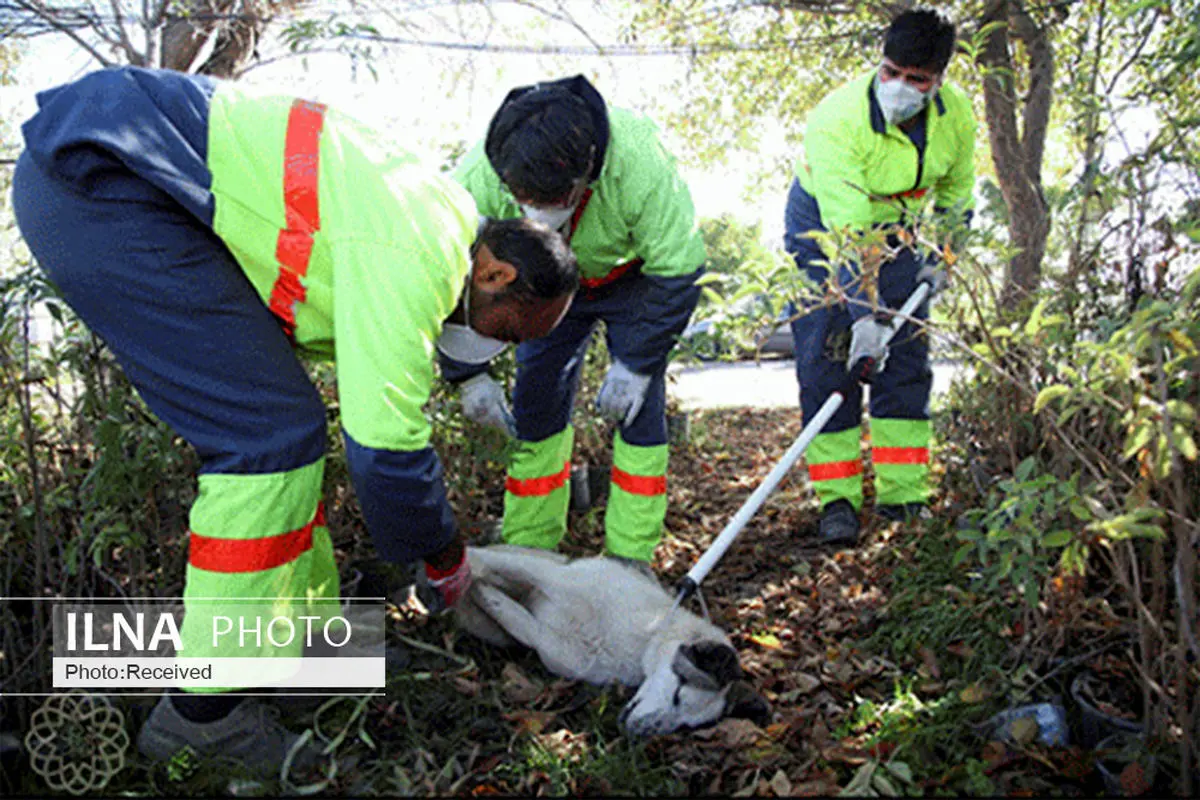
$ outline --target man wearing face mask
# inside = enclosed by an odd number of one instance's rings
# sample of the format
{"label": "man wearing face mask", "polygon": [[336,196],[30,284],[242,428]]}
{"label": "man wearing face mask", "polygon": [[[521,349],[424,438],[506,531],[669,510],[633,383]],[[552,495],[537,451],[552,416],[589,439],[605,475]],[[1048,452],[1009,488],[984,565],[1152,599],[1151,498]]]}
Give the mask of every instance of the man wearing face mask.
{"label": "man wearing face mask", "polygon": [[581,366],[594,327],[604,321],[612,364],[597,397],[595,412],[618,423],[605,524],[607,552],[646,570],[662,533],[666,504],[667,447],[664,379],[668,355],[695,308],[705,252],[695,221],[691,196],[650,120],[622,109],[609,108],[595,88],[582,76],[513,89],[493,116],[485,140],[464,158],[455,175],[474,197],[482,213],[501,218],[525,216],[560,230],[578,259],[583,288],[562,323],[549,336],[520,345],[511,416],[502,391],[483,370],[443,362],[443,375],[462,384],[463,411],[472,419],[509,430],[520,442],[508,467],[502,537],[511,544],[554,549],[566,531],[573,430],[569,424]]}
{"label": "man wearing face mask", "polygon": [[[337,567],[322,504],[327,412],[300,359],[337,359],[337,386],[349,471],[376,549],[390,562],[424,561],[429,582],[451,607],[470,584],[470,572],[422,408],[431,393],[435,347],[469,361],[504,345],[542,337],[562,318],[579,283],[575,260],[557,233],[527,220],[481,222],[469,194],[378,134],[321,104],[168,71],[125,68],[100,71],[38,95],[39,112],[23,126],[26,148],[14,169],[13,202],[18,226],[37,261],[82,320],[102,337],[149,408],[195,448],[200,460],[199,493],[191,510],[182,640],[187,656],[300,656],[300,636],[291,647],[225,650],[211,641],[212,598],[269,598],[276,615],[320,614],[339,593]],[[274,721],[257,700],[226,689],[186,687],[163,696],[139,734],[139,750],[162,760],[188,745],[202,755],[232,757],[262,776],[276,775],[296,736]],[[309,748],[293,762],[298,766],[315,756]]]}
{"label": "man wearing face mask", "polygon": [[[942,80],[955,46],[955,27],[936,11],[916,9],[897,16],[887,31],[881,64],[874,71],[833,91],[814,108],[807,120],[804,149],[787,202],[785,247],[818,286],[830,278],[824,253],[809,234],[815,231],[880,227],[893,230],[932,201],[937,210],[968,222],[973,204],[975,119],[969,98]],[[808,422],[834,391],[846,388],[845,402],[806,451],[809,475],[822,507],[818,536],[825,542],[853,545],[857,539],[863,495],[863,464],[860,448],[862,397],[860,385],[845,387],[847,368],[866,356],[874,358],[877,373],[871,378],[870,423],[877,509],[885,519],[904,519],[918,514],[927,501],[930,430],[928,403],[932,379],[926,339],[910,322],[901,328],[888,349],[880,345],[885,328],[868,301],[867,287],[852,267],[835,278],[851,299],[845,306],[812,309],[793,323],[803,418]],[[878,303],[896,310],[923,279],[938,289],[941,270],[908,248],[878,271]],[[888,243],[899,247],[899,238],[891,232]],[[915,316],[926,319],[928,303]],[[849,338],[848,353],[837,345]]]}

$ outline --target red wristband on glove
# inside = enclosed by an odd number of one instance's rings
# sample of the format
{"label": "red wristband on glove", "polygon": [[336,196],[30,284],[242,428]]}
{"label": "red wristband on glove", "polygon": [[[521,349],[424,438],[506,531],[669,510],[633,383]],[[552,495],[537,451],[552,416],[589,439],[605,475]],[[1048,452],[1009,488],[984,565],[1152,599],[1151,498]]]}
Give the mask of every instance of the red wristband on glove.
{"label": "red wristband on glove", "polygon": [[425,571],[430,586],[438,591],[446,607],[453,607],[469,587],[471,579],[471,572],[465,549],[463,547],[461,557],[458,563],[448,570],[439,570],[428,563],[425,564]]}

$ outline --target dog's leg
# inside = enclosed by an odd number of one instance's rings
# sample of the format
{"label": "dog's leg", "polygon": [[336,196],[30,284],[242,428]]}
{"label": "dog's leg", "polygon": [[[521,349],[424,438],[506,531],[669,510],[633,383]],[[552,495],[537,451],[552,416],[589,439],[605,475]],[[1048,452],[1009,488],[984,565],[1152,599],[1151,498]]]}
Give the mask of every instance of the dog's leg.
{"label": "dog's leg", "polygon": [[477,592],[476,600],[485,613],[515,639],[537,652],[548,669],[564,677],[575,679],[586,679],[588,669],[594,659],[589,653],[583,652],[578,641],[573,648],[569,637],[563,636],[544,625],[523,606],[500,590],[485,584],[474,584],[473,591]]}
{"label": "dog's leg", "polygon": [[543,553],[531,554],[528,548],[494,546],[480,549],[470,554],[486,573],[488,582],[501,588],[510,595],[519,596],[521,587],[530,587],[545,591],[556,581],[561,581],[557,567],[564,563],[553,553]]}
{"label": "dog's leg", "polygon": [[531,649],[538,650],[543,641],[547,636],[544,627],[525,607],[496,587],[485,584],[477,583],[472,586],[476,601],[482,610],[516,640]]}

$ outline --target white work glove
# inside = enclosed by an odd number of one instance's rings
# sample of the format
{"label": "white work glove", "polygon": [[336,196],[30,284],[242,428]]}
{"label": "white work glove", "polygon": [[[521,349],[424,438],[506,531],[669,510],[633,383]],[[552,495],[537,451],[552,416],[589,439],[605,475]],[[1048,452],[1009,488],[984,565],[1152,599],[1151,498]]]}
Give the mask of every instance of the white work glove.
{"label": "white work glove", "polygon": [[851,329],[852,334],[847,367],[853,377],[864,382],[868,382],[884,370],[888,354],[887,342],[892,330],[890,324],[880,321],[873,315],[867,315],[854,322]]}
{"label": "white work glove", "polygon": [[631,425],[641,409],[652,377],[633,372],[621,362],[614,360],[596,397],[595,410],[601,417],[619,422],[624,426]]}
{"label": "white work glove", "polygon": [[931,299],[937,294],[943,290],[946,284],[946,280],[945,271],[939,266],[935,266],[931,264],[927,264],[916,274],[916,280],[918,285],[923,282],[928,282],[930,286],[929,297]]}
{"label": "white work glove", "polygon": [[516,424],[507,402],[504,389],[486,373],[481,373],[462,383],[460,396],[463,412],[466,417],[478,423],[494,427],[504,431],[512,437],[516,437]]}

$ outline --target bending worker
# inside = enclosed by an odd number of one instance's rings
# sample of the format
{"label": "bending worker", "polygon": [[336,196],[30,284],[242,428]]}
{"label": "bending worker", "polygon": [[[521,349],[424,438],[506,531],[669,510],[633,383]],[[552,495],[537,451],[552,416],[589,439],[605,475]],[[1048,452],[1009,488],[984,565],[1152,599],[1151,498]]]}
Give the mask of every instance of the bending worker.
{"label": "bending worker", "polygon": [[[422,407],[431,392],[435,346],[462,360],[484,360],[507,343],[547,335],[568,308],[579,281],[574,259],[555,232],[526,220],[482,223],[468,193],[354,121],[316,102],[253,93],[237,85],[173,72],[123,68],[100,71],[38,95],[39,112],[23,126],[26,148],[15,167],[13,198],[19,228],[37,260],[81,319],[104,340],[150,409],[196,449],[200,459],[199,494],[192,508],[182,640],[189,656],[234,655],[211,647],[199,598],[271,598],[276,613],[303,613],[305,602],[338,596],[337,571],[321,498],[326,442],[326,411],[299,358],[335,358],[349,471],[375,547],[390,562],[424,561],[426,573],[448,606],[467,588],[470,572]],[[199,753],[237,758],[257,773],[276,773],[296,737],[263,713],[258,701],[230,691],[192,688],[163,696],[137,739],[142,753],[165,760],[186,744]],[[261,655],[301,655],[274,649]]]}
{"label": "bending worker", "polygon": [[463,411],[472,419],[506,429],[519,440],[507,473],[502,536],[510,544],[553,549],[566,532],[573,431],[570,422],[580,371],[593,329],[604,321],[611,366],[596,399],[596,412],[618,424],[605,522],[606,552],[647,570],[662,533],[666,507],[667,436],[665,414],[665,374],[669,353],[695,308],[705,249],[695,222],[691,196],[650,119],[607,106],[597,90],[581,76],[511,90],[492,119],[484,141],[466,156],[455,173],[484,214],[504,219],[525,216],[560,230],[577,257],[583,288],[561,324],[549,336],[519,345],[511,415],[502,390],[484,371],[443,362],[444,376],[462,384]]}
{"label": "bending worker", "polygon": [[[785,247],[818,286],[830,277],[823,252],[809,233],[813,231],[901,226],[932,199],[937,210],[969,219],[973,204],[975,121],[970,100],[943,79],[955,45],[955,27],[935,11],[921,10],[901,13],[889,26],[879,67],[831,92],[808,116],[802,157],[787,201]],[[845,386],[847,367],[870,355],[882,370],[871,379],[870,426],[878,511],[887,519],[902,519],[918,514],[927,502],[930,432],[928,405],[932,380],[927,339],[911,322],[903,325],[887,350],[882,345],[884,326],[867,300],[867,285],[856,269],[844,269],[836,279],[850,297],[845,305],[815,308],[793,322],[802,415],[807,424],[833,392]],[[852,384],[841,407],[806,451],[809,476],[822,505],[819,538],[831,543],[855,544],[859,529],[858,513],[863,503],[863,462],[860,450],[862,395],[859,384]],[[940,279],[940,273],[912,249],[902,249],[899,256],[879,268],[877,289],[879,304],[897,310],[922,279]],[[900,239],[891,232],[888,244],[900,248]],[[927,302],[915,316],[927,319]],[[849,353],[837,344],[849,337]]]}

